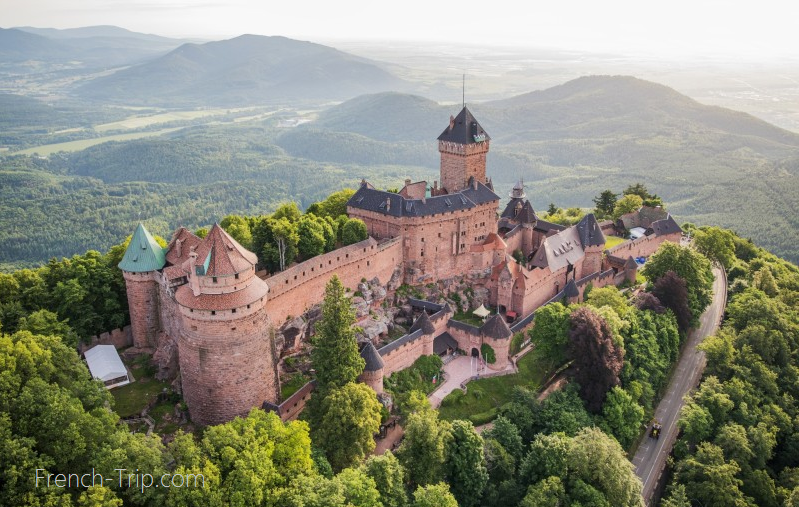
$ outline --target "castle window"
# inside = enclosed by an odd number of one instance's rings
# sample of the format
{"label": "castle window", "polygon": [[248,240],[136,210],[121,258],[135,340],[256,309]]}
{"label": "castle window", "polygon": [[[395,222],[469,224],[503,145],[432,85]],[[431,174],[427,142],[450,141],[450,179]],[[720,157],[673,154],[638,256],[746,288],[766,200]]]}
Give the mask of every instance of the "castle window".
{"label": "castle window", "polygon": [[297,275],[294,275],[294,280],[297,280]]}
{"label": "castle window", "polygon": [[249,303],[247,306],[247,309],[250,309],[251,305]]}
{"label": "castle window", "polygon": [[367,260],[367,266],[370,266],[370,262],[371,261]]}
{"label": "castle window", "polygon": [[423,236],[421,239],[422,244],[423,243],[425,242],[425,238]]}
{"label": "castle window", "polygon": [[195,325],[191,326],[191,328],[193,331],[197,331],[197,326],[193,326]]}
{"label": "castle window", "polygon": [[236,313],[237,312],[237,308],[236,310],[235,308],[231,310],[232,313]]}
{"label": "castle window", "polygon": [[213,283],[217,283],[217,277],[212,277],[212,279]]}
{"label": "castle window", "polygon": [[211,313],[211,315],[216,315],[216,312],[212,310]]}
{"label": "castle window", "polygon": [[439,239],[440,238],[442,237],[442,233],[440,231],[438,234]]}
{"label": "castle window", "polygon": [[420,255],[422,258],[424,255],[424,250],[421,250]]}
{"label": "castle window", "polygon": [[190,309],[190,313],[193,313],[193,309]]}
{"label": "castle window", "polygon": [[234,277],[236,278],[234,279],[239,279],[239,273],[236,273]]}
{"label": "castle window", "polygon": [[231,329],[232,331],[236,331],[237,328],[236,327],[232,327]]}

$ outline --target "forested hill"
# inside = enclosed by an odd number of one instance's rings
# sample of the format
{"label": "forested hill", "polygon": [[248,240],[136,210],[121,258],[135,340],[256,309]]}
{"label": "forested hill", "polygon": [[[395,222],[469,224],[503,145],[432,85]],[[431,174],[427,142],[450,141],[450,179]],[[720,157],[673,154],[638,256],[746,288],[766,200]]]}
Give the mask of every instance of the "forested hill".
{"label": "forested hill", "polygon": [[92,100],[103,100],[128,104],[158,104],[170,107],[180,104],[203,105],[231,105],[277,103],[282,101],[339,100],[347,99],[361,94],[387,90],[408,90],[408,85],[384,69],[376,62],[349,54],[323,45],[275,36],[243,35],[232,39],[201,44],[186,44],[157,59],[91,81],[78,90],[79,95]]}
{"label": "forested hill", "polygon": [[[793,211],[799,206],[799,135],[778,128],[747,114],[701,104],[667,87],[627,76],[592,76],[574,80],[560,86],[503,100],[468,106],[493,138],[488,171],[503,194],[520,177],[528,183],[528,194],[537,210],[553,202],[560,206],[587,206],[593,197],[608,188],[623,188],[631,182],[640,181],[671,204],[670,210],[681,220],[725,226],[760,242],[779,255],[799,261],[794,246],[799,240],[799,224]],[[324,143],[324,149],[314,150],[314,140],[328,140],[332,131],[393,143],[426,141],[424,149],[435,150],[434,140],[442,131],[450,114],[457,114],[459,106],[443,106],[419,97],[390,93],[357,98],[323,112],[317,122],[296,130],[281,145],[290,153],[320,161],[339,155],[333,143]],[[346,148],[356,143],[353,136]]]}

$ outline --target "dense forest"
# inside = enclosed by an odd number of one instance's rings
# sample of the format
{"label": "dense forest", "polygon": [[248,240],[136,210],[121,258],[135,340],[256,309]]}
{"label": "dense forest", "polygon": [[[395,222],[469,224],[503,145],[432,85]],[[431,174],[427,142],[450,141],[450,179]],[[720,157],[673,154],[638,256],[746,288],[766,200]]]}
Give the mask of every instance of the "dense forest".
{"label": "dense forest", "polygon": [[799,345],[799,269],[750,243],[731,236],[714,244],[727,261],[730,299],[722,329],[700,346],[707,356],[707,366],[701,383],[682,410],[680,424],[682,436],[675,446],[673,473],[664,507],[688,507],[698,502],[707,507],[735,506],[786,507],[799,505],[799,430],[797,426],[799,374],[797,361]]}

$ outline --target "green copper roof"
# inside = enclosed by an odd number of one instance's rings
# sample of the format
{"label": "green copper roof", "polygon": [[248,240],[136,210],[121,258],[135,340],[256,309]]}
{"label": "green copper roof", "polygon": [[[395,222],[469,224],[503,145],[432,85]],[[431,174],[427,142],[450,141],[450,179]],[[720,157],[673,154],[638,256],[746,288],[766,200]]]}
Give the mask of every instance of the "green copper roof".
{"label": "green copper roof", "polygon": [[122,260],[117,266],[124,271],[131,272],[146,272],[159,270],[163,268],[165,264],[165,252],[140,222],[134,233]]}

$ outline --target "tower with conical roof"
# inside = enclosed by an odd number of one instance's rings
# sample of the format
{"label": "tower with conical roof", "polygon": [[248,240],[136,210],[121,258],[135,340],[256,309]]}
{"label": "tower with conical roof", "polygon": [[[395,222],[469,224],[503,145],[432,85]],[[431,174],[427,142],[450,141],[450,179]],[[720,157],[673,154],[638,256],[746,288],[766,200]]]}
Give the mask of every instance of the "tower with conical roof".
{"label": "tower with conical roof", "polygon": [[490,137],[480,125],[465,105],[458,115],[450,118],[450,123],[438,138],[440,157],[440,172],[441,186],[447,193],[452,194],[467,187],[471,177],[481,183],[487,183],[486,176],[486,157],[489,150]]}
{"label": "tower with conical roof", "polygon": [[255,275],[256,255],[248,251],[225,232],[219,225],[215,224],[199,245],[191,252],[182,267],[187,274],[187,282],[176,289],[175,296],[183,322],[178,341],[179,359],[183,392],[192,420],[203,425],[222,423],[246,414],[254,407],[261,407],[265,401],[274,402],[278,401],[278,382],[275,357],[265,305],[268,292],[268,285]]}
{"label": "tower with conical roof", "polygon": [[131,330],[134,347],[141,349],[150,349],[156,347],[156,337],[160,328],[159,295],[159,286],[158,273],[166,263],[164,251],[144,226],[140,223],[136,229],[118,266],[122,271],[125,279],[131,324]]}

